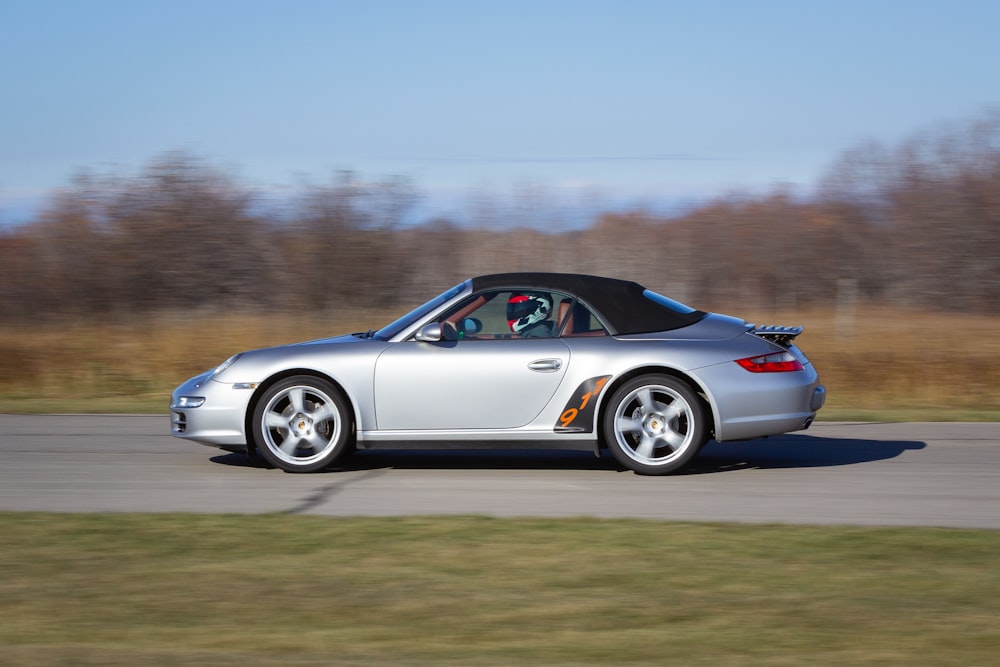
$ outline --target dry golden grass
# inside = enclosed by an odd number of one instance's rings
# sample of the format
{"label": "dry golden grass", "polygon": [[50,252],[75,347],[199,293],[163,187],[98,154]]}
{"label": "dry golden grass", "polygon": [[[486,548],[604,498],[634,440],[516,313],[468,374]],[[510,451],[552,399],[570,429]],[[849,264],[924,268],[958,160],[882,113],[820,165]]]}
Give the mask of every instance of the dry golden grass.
{"label": "dry golden grass", "polygon": [[898,418],[922,420],[1000,419],[1000,339],[997,335],[1000,318],[980,315],[931,313],[868,305],[849,313],[826,310],[740,312],[740,316],[759,323],[802,324],[806,331],[796,340],[813,362],[829,392],[829,400],[820,417],[876,417],[887,412]]}
{"label": "dry golden grass", "polygon": [[301,341],[370,328],[391,321],[383,313],[368,315],[358,312],[341,312],[326,316],[283,314],[162,314],[129,321],[99,322],[83,319],[34,327],[0,327],[0,412],[165,412],[171,390],[183,380],[215,366],[237,351]]}
{"label": "dry golden grass", "polygon": [[[402,313],[342,311],[316,318],[315,314],[164,314],[136,320],[100,323],[84,320],[39,327],[0,327],[0,410],[10,412],[165,412],[171,389],[190,376],[214,366],[236,351],[322,337],[381,326]],[[760,323],[803,324],[806,332],[797,340],[818,368],[830,398],[820,418],[833,419],[857,418],[931,420],[1000,419],[1000,317],[927,313],[865,305],[849,315],[831,310],[770,311],[733,307],[723,310]]]}

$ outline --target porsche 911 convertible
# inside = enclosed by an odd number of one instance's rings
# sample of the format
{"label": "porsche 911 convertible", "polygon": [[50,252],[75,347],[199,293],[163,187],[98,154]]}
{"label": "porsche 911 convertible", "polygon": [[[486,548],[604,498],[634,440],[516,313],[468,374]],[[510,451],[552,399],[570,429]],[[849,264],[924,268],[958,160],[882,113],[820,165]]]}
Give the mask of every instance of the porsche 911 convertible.
{"label": "porsche 911 convertible", "polygon": [[693,309],[630,281],[574,274],[513,273],[481,276],[464,281],[381,329],[236,354],[214,369],[190,379],[173,392],[170,409],[173,435],[224,449],[262,455],[271,465],[293,473],[323,470],[358,448],[500,447],[599,450],[607,447],[622,466],[642,474],[667,474],[688,464],[707,441],[745,440],[808,428],[825,401],[825,390],[808,358],[794,343],[802,327],[758,326],[730,316]]}

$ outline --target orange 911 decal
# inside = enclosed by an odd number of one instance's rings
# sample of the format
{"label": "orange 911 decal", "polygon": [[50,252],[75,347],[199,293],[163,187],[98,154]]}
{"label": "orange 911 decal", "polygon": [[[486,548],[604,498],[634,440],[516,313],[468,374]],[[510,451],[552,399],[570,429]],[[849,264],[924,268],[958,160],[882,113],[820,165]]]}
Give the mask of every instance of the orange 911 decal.
{"label": "orange 911 decal", "polygon": [[593,418],[599,396],[611,375],[606,375],[588,379],[578,387],[560,415],[558,422],[553,429],[557,432],[581,432],[588,433],[593,431],[594,420]]}

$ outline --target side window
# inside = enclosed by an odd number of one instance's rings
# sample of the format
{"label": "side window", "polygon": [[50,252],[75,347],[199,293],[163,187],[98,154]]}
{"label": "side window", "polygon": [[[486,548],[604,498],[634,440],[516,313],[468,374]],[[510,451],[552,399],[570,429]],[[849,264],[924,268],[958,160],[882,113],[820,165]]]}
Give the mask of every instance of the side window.
{"label": "side window", "polygon": [[546,338],[556,337],[558,330],[557,305],[568,297],[562,294],[536,290],[512,290],[508,289],[481,293],[473,296],[438,319],[445,330],[460,340],[493,339]]}
{"label": "side window", "polygon": [[508,289],[483,292],[472,296],[439,318],[447,338],[454,340],[508,339],[589,336],[607,336],[607,332],[590,310],[571,296],[560,292],[533,290],[515,290]]}
{"label": "side window", "polygon": [[586,306],[569,297],[561,299],[557,308],[557,321],[560,326],[560,337],[589,336],[607,336],[608,332]]}

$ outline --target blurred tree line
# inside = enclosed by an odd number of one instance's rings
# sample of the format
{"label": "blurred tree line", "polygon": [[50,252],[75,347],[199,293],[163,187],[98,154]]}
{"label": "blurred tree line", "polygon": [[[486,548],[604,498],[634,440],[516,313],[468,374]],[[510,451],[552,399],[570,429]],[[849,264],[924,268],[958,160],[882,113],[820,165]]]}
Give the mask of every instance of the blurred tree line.
{"label": "blurred tree line", "polygon": [[870,143],[841,154],[808,201],[778,189],[764,195],[723,197],[679,216],[664,217],[642,212],[594,214],[593,223],[580,229],[462,225],[443,218],[412,225],[407,218],[421,194],[402,177],[368,182],[351,173],[340,173],[327,184],[308,187],[281,208],[263,206],[258,196],[229,175],[186,153],[172,153],[153,160],[137,177],[83,174],[55,194],[32,223],[0,232],[0,321],[11,323],[71,315],[116,317],[156,311],[187,313],[226,311],[321,312],[344,307],[407,308],[470,275],[504,271],[541,270],[591,273],[633,279],[703,309],[741,302],[756,307],[801,307],[860,300],[914,308],[1000,312],[1000,112],[963,126],[926,131],[893,148]]}

